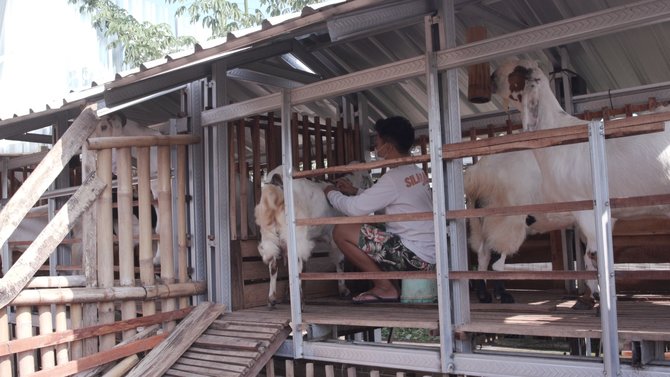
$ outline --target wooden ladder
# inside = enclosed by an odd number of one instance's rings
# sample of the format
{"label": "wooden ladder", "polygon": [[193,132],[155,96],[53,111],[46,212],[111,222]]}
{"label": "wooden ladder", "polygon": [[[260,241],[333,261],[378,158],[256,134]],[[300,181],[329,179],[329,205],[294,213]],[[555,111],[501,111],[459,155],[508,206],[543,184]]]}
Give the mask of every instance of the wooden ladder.
{"label": "wooden ladder", "polygon": [[241,316],[234,313],[223,313],[223,306],[204,302],[194,309],[171,333],[165,341],[155,348],[130,372],[127,376],[172,376],[176,377],[191,376],[252,377],[259,373],[286,339],[291,331],[286,318],[280,318],[270,321],[252,316]]}

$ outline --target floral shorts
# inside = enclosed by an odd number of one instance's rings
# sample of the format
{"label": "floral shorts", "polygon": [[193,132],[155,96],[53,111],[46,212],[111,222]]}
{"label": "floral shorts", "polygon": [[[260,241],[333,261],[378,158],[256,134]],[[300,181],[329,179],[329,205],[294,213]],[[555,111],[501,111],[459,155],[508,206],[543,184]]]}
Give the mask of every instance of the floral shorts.
{"label": "floral shorts", "polygon": [[412,271],[416,270],[429,271],[435,270],[435,265],[425,262],[402,244],[400,237],[394,234],[386,232],[384,224],[363,224],[360,229],[358,244],[359,248],[371,257],[380,267],[383,271]]}

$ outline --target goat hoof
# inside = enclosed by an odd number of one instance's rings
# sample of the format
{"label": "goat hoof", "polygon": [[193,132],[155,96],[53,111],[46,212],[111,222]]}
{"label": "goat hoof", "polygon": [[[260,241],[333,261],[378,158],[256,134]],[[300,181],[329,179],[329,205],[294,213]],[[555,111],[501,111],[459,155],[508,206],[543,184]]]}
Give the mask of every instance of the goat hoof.
{"label": "goat hoof", "polygon": [[575,304],[573,305],[572,309],[575,310],[590,310],[594,308],[595,306],[595,300],[592,298],[588,297],[578,297]]}
{"label": "goat hoof", "polygon": [[479,292],[477,295],[480,303],[492,303],[493,301],[493,296],[487,292]]}
{"label": "goat hoof", "polygon": [[500,302],[506,304],[516,303],[512,295],[506,292],[505,292],[500,295]]}

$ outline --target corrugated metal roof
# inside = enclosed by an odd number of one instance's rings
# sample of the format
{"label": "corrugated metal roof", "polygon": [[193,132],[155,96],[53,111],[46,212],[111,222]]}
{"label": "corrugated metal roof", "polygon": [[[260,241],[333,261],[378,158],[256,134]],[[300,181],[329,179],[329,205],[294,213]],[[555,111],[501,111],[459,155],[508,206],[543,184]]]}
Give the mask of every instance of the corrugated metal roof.
{"label": "corrugated metal roof", "polygon": [[[435,12],[436,1],[409,1],[353,0],[326,2],[308,7],[298,13],[265,20],[262,26],[233,33],[227,37],[199,44],[190,49],[144,64],[136,69],[119,73],[115,80],[78,94],[67,95],[62,105],[24,117],[0,121],[0,137],[19,135],[37,124],[29,120],[37,116],[45,119],[71,110],[78,101],[102,101],[110,108],[164,92],[163,96],[133,106],[134,116],[148,122],[160,122],[177,115],[179,108],[178,94],[168,93],[170,89],[211,75],[212,62],[224,61],[230,73],[227,91],[231,101],[237,102],[277,92],[283,87],[293,87],[425,54],[423,17]],[[540,60],[549,71],[560,68],[561,58],[569,62],[568,68],[584,78],[588,92],[615,90],[670,81],[670,23],[665,22],[536,51],[523,56]],[[629,4],[627,0],[505,0],[455,0],[457,45],[465,44],[465,30],[471,26],[484,25],[492,37]],[[364,91],[372,119],[393,114],[403,114],[419,126],[427,123],[427,100],[425,78],[416,78]],[[472,104],[466,100],[467,76],[464,67],[459,74],[461,97],[461,115],[465,117],[502,110],[501,103]],[[310,115],[333,117],[341,104],[337,98],[327,101],[301,106],[300,110]],[[290,54],[305,63],[315,74],[295,68],[282,58]]]}

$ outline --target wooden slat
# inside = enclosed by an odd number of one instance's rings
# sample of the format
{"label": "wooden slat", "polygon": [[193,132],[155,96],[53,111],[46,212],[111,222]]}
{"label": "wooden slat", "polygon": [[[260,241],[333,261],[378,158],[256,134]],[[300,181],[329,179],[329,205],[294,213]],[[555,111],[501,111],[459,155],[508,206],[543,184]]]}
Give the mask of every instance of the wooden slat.
{"label": "wooden slat", "polygon": [[120,347],[116,347],[106,351],[102,351],[90,356],[84,357],[53,368],[40,371],[30,375],[36,377],[47,377],[61,375],[69,375],[87,370],[101,364],[113,361],[151,349],[163,341],[167,335],[163,334],[134,342]]}
{"label": "wooden slat", "polygon": [[254,359],[248,358],[214,355],[215,354],[195,352],[189,349],[183,356],[191,359],[195,359],[208,361],[212,361],[230,364],[234,364],[248,367],[252,365]]}
{"label": "wooden slat", "polygon": [[[14,299],[35,274],[73,227],[76,220],[96,199],[106,185],[92,173],[37,237],[33,243],[10,268],[8,272],[0,279],[0,308],[4,307]],[[2,213],[4,214],[8,207],[4,207]],[[1,222],[3,224],[11,224],[9,223]]]}
{"label": "wooden slat", "polygon": [[199,374],[192,372],[186,372],[176,369],[171,368],[163,375],[166,377],[193,377],[208,376],[210,375],[203,374]]}
{"label": "wooden slat", "polygon": [[166,340],[148,354],[128,375],[128,377],[141,377],[160,376],[169,369],[172,364],[177,360],[182,353],[186,351],[195,340],[209,325],[213,321],[223,312],[224,308],[222,305],[215,304],[208,302],[203,302],[196,307],[187,317],[183,319]]}
{"label": "wooden slat", "polygon": [[[4,224],[0,229],[0,245],[4,244],[39,198],[49,187],[58,176],[73,156],[79,152],[83,143],[94,130],[97,123],[97,118],[92,107],[87,107],[81,113],[28,177],[21,186],[0,211],[0,224]],[[0,305],[0,307],[4,307],[7,303]]]}
{"label": "wooden slat", "polygon": [[177,362],[176,365],[184,365],[202,367],[210,369],[214,371],[218,370],[242,373],[248,369],[248,367],[239,365],[230,364],[223,362],[214,362],[205,360],[195,359],[190,358],[182,356]]}
{"label": "wooden slat", "polygon": [[207,335],[229,337],[236,337],[244,339],[265,340],[271,341],[274,338],[275,334],[273,333],[247,332],[249,331],[233,331],[223,330],[207,329],[204,334]]}
{"label": "wooden slat", "polygon": [[[199,367],[195,366],[181,364],[177,363],[172,366],[169,370],[176,370],[184,372],[189,376],[199,375],[210,376],[214,375],[212,370],[208,368]],[[228,371],[217,371],[216,376],[219,377],[238,377],[240,373]]]}
{"label": "wooden slat", "polygon": [[124,321],[118,321],[111,325],[100,325],[42,335],[38,335],[25,339],[20,339],[4,342],[0,342],[0,356],[8,355],[14,353],[26,351],[44,346],[52,346],[102,335],[126,330],[128,329],[148,326],[165,321],[179,319],[185,317],[193,308],[186,308],[171,312],[161,313],[155,315],[137,318]]}
{"label": "wooden slat", "polygon": [[252,351],[257,349],[257,347],[262,343],[259,341],[240,339],[233,337],[219,336],[205,335],[201,335],[193,344],[200,346],[210,346],[225,347],[233,349]]}
{"label": "wooden slat", "polygon": [[253,377],[257,375],[270,360],[272,357],[287,338],[290,333],[290,330],[287,326],[278,332],[277,336],[273,342],[269,344],[260,357],[258,361],[243,374],[242,377]]}
{"label": "wooden slat", "polygon": [[188,349],[193,352],[197,352],[201,354],[209,354],[224,357],[228,356],[233,357],[245,358],[253,360],[257,359],[260,355],[260,353],[256,351],[250,351],[236,350],[215,348],[211,348],[199,347],[197,344]]}
{"label": "wooden slat", "polygon": [[88,138],[88,148],[92,150],[97,150],[127,147],[143,147],[162,146],[183,145],[196,144],[200,142],[200,137],[196,135],[164,135],[142,136],[113,136]]}

